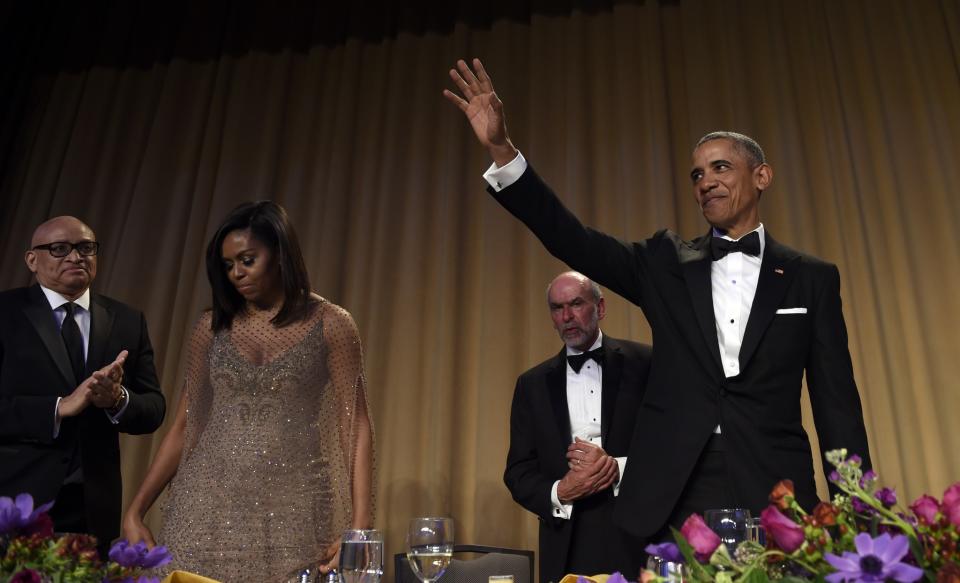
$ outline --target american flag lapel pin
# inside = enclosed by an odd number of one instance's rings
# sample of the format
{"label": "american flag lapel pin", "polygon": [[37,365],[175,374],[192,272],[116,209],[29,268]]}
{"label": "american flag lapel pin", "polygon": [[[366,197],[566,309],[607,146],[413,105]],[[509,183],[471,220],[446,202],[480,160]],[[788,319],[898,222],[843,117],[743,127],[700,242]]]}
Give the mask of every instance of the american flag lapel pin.
{"label": "american flag lapel pin", "polygon": [[783,275],[784,273],[783,269],[779,268],[775,268],[774,271],[776,273],[779,275]]}

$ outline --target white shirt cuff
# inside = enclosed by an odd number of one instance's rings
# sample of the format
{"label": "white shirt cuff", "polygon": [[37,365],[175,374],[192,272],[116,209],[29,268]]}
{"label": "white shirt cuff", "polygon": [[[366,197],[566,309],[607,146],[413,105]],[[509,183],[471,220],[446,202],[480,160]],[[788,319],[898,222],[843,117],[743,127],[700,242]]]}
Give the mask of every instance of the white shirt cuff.
{"label": "white shirt cuff", "polygon": [[120,418],[125,410],[129,404],[130,400],[130,395],[126,388],[121,385],[121,390],[123,393],[123,403],[121,407],[116,414],[111,415],[108,410],[104,409],[104,412],[107,416],[111,423],[115,425],[119,423]]}
{"label": "white shirt cuff", "polygon": [[572,514],[573,506],[572,504],[562,504],[558,497],[558,490],[559,480],[554,482],[551,491],[551,500],[553,508],[553,517],[570,520]]}
{"label": "white shirt cuff", "polygon": [[519,150],[517,156],[509,163],[501,167],[497,167],[496,163],[492,163],[483,176],[493,189],[498,192],[508,187],[514,183],[520,178],[529,165]]}
{"label": "white shirt cuff", "polygon": [[614,483],[613,488],[613,494],[616,498],[617,495],[618,497],[620,484],[624,475],[626,465],[627,461],[627,457],[616,457],[614,458],[618,465],[619,476],[618,480]]}
{"label": "white shirt cuff", "polygon": [[53,440],[58,437],[60,428],[60,423],[61,419],[57,413],[59,406],[59,404],[63,397],[57,397],[57,400],[55,404],[54,415]]}

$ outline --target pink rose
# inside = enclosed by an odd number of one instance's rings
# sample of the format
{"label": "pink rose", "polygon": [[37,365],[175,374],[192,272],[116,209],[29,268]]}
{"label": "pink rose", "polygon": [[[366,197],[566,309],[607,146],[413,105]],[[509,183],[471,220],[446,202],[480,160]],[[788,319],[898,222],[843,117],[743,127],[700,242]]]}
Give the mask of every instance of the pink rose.
{"label": "pink rose", "polygon": [[694,550],[696,558],[700,561],[707,561],[721,543],[721,538],[707,526],[700,515],[694,513],[689,516],[683,524],[680,532]]}
{"label": "pink rose", "polygon": [[944,514],[953,525],[960,527],[960,481],[947,488],[943,496],[942,507]]}
{"label": "pink rose", "polygon": [[800,548],[804,540],[804,532],[802,527],[791,520],[778,510],[775,506],[771,505],[761,512],[761,523],[769,540],[771,537],[777,547],[789,554]]}
{"label": "pink rose", "polygon": [[916,516],[930,526],[935,523],[937,514],[940,506],[937,500],[931,496],[925,494],[916,500],[910,507]]}

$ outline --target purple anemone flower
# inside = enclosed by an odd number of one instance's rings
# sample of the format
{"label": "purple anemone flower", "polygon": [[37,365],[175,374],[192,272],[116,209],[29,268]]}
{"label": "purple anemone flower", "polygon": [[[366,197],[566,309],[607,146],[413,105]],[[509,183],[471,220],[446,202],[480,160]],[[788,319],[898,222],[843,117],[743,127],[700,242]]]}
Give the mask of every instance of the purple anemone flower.
{"label": "purple anemone flower", "polygon": [[861,488],[866,488],[878,478],[877,474],[873,470],[869,470],[861,477],[860,484]]}
{"label": "purple anemone flower", "polygon": [[666,542],[658,544],[650,544],[646,546],[644,550],[650,555],[659,557],[673,563],[682,563],[684,560],[681,552],[676,544],[671,542]]}
{"label": "purple anemone flower", "polygon": [[40,515],[48,511],[53,505],[53,501],[35,508],[32,496],[26,493],[22,493],[17,496],[15,500],[9,497],[0,497],[0,535],[13,533],[31,525],[37,520]]}
{"label": "purple anemone flower", "polygon": [[885,532],[874,539],[867,533],[861,533],[855,537],[854,542],[858,553],[844,552],[843,557],[827,552],[823,558],[837,570],[824,578],[830,583],[856,582],[871,583],[893,580],[902,583],[911,583],[923,577],[923,569],[901,562],[908,551],[908,538],[903,535],[891,536]]}
{"label": "purple anemone flower", "polygon": [[878,490],[875,495],[884,507],[890,508],[897,504],[897,496],[895,490],[891,488],[885,487]]}
{"label": "purple anemone flower", "polygon": [[131,546],[127,540],[119,540],[111,548],[108,555],[111,560],[124,567],[139,567],[149,569],[164,565],[172,560],[172,556],[165,546],[157,546],[152,549],[148,549],[146,544],[143,540]]}

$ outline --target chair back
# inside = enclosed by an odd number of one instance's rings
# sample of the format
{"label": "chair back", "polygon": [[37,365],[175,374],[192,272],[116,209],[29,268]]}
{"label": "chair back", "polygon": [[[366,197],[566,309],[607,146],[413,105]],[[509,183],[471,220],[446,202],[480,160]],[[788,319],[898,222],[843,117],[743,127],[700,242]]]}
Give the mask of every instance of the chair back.
{"label": "chair back", "polygon": [[[488,583],[488,577],[495,575],[512,575],[515,583],[534,583],[534,551],[478,545],[454,545],[454,557],[450,565],[443,575],[436,583]],[[394,557],[394,569],[395,583],[420,583],[409,564],[405,553],[397,553]],[[475,553],[483,556],[473,559],[460,559],[455,556],[459,553]]]}

